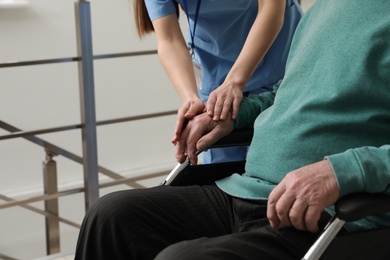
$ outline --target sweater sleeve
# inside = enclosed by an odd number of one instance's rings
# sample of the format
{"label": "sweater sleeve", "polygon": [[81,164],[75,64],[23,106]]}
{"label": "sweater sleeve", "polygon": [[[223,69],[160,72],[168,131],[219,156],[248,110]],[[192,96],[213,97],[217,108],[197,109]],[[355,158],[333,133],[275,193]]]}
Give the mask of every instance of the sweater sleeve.
{"label": "sweater sleeve", "polygon": [[247,97],[244,97],[241,103],[238,115],[234,123],[234,129],[239,129],[252,128],[257,117],[261,113],[268,108],[273,105],[276,93],[282,81],[281,80],[273,86],[273,91],[266,92],[259,94],[252,94]]}
{"label": "sweater sleeve", "polygon": [[331,164],[339,185],[340,193],[340,197],[348,194],[357,192],[378,193],[386,193],[390,194],[390,145],[384,145],[378,148],[370,146],[362,147],[348,150],[342,153],[332,155],[325,157]]}

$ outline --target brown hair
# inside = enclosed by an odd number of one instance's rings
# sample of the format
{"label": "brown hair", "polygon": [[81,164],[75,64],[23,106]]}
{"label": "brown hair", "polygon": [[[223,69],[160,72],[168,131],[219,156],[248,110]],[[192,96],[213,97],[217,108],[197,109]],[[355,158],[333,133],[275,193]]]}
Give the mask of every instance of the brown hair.
{"label": "brown hair", "polygon": [[[138,33],[138,36],[141,38],[146,35],[154,31],[154,28],[149,16],[144,0],[134,0],[134,11],[136,28]],[[178,19],[179,17],[179,11],[178,4],[176,4],[176,12]]]}

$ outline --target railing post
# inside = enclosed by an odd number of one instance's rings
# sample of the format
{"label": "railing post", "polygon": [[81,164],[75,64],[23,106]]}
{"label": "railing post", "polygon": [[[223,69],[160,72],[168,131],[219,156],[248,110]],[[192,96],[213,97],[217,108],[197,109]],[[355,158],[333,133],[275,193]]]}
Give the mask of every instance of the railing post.
{"label": "railing post", "polygon": [[[60,252],[60,242],[59,219],[59,214],[58,199],[56,198],[54,199],[45,200],[44,205],[45,211],[51,213],[51,215],[45,217],[46,233],[46,250],[48,255]],[[56,194],[58,192],[57,183],[57,170],[56,163],[53,159],[54,154],[46,149],[46,158],[43,162],[43,172],[44,190],[44,194],[48,195],[52,194]]]}
{"label": "railing post", "polygon": [[92,39],[91,28],[90,3],[84,0],[75,1],[75,10],[78,54],[80,58],[79,65],[80,93],[80,100],[82,128],[82,141],[84,165],[84,177],[85,199],[85,206],[86,210],[98,199],[99,195],[98,170],[97,153],[97,141],[96,124],[95,105],[94,84],[93,61]]}

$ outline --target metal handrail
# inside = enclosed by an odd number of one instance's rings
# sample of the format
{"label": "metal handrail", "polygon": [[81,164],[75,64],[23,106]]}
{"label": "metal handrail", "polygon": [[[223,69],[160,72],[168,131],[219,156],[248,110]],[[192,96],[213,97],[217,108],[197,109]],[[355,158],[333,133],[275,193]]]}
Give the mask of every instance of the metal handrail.
{"label": "metal handrail", "polygon": [[[46,211],[40,209],[29,205],[25,205],[24,203],[18,203],[18,206],[20,206],[24,208],[34,212],[42,215],[46,217],[53,217],[59,219],[57,220],[65,224],[72,226],[76,228],[80,228],[80,225],[76,223],[61,217]],[[0,199],[9,202],[15,202],[16,200],[0,194]],[[2,208],[12,207],[10,206],[15,206],[17,205],[12,205],[8,206],[5,204],[2,205],[6,205],[6,206]]]}
{"label": "metal handrail", "polygon": [[[59,240],[59,221],[79,229],[80,225],[59,216],[58,207],[58,197],[84,192],[86,209],[98,198],[99,190],[101,188],[122,184],[128,185],[134,188],[144,188],[137,181],[164,175],[167,172],[156,172],[137,177],[126,178],[108,169],[97,164],[96,130],[97,126],[158,117],[176,114],[176,111],[170,111],[98,121],[95,118],[93,60],[157,54],[156,50],[96,55],[92,55],[92,47],[90,5],[87,0],[80,0],[75,3],[78,57],[73,57],[27,61],[20,61],[0,63],[0,68],[7,68],[71,62],[77,62],[79,66],[80,92],[81,123],[77,124],[25,131],[5,122],[0,120],[0,128],[7,130],[11,133],[0,136],[0,141],[15,138],[23,138],[44,148],[46,152],[46,159],[43,164],[44,176],[46,180],[44,184],[45,194],[22,200],[17,200],[0,194],[0,200],[7,202],[0,205],[0,209],[19,206],[44,216],[46,220],[46,238],[47,254],[55,253],[60,251]],[[84,166],[84,186],[61,191],[57,191],[56,163],[52,157],[57,155],[61,155]],[[36,135],[71,130],[82,129],[83,156],[79,156],[58,146],[37,137]],[[115,180],[99,184],[97,178],[99,172]],[[45,201],[45,211],[27,204],[39,201]],[[15,259],[0,253],[0,259]]]}
{"label": "metal handrail", "polygon": [[[15,133],[8,135],[0,136],[0,140],[22,137],[44,148],[53,154],[57,155],[61,155],[69,159],[81,164],[83,163],[83,158],[49,142],[32,135],[37,134],[50,133],[54,131],[63,131],[81,128],[81,124],[55,128],[29,131],[24,131],[1,120],[0,121],[0,127],[6,130]],[[36,197],[18,201],[13,201],[0,205],[0,209],[14,206],[18,206],[38,201],[45,200],[55,199],[63,196],[81,192],[84,192],[84,187],[60,192],[55,194],[38,196]],[[126,178],[116,173],[101,166],[98,166],[99,172],[116,180],[99,186],[99,188],[123,184],[138,188],[143,188],[144,186],[134,183],[138,180],[143,179],[146,177],[138,178]],[[126,122],[152,118],[176,114],[176,111],[169,111],[165,112],[120,118],[106,120],[98,122],[97,125],[103,125]],[[160,176],[167,172],[162,172],[160,173],[154,173],[146,178],[150,178]],[[0,194],[0,199],[8,198]]]}
{"label": "metal handrail", "polygon": [[[23,131],[20,129],[10,131],[13,133],[9,134],[0,136],[0,140],[12,139],[13,138],[25,137],[43,134],[58,132],[71,130],[80,129],[83,127],[83,124],[72,124],[74,125],[69,125],[50,128],[34,130],[27,131]],[[133,116],[111,119],[99,121],[96,122],[96,126],[100,126],[105,125],[117,123],[127,122],[136,120],[147,119],[171,115],[174,115],[178,112],[175,110],[173,111],[168,111],[156,113],[148,114]],[[5,129],[9,129],[11,128],[16,129],[16,128],[5,122],[0,119],[0,127]]]}
{"label": "metal handrail", "polygon": [[[10,62],[0,63],[0,68],[18,67],[27,66],[39,65],[48,64],[62,63],[71,62],[77,62],[81,61],[81,57],[64,57],[66,58],[48,59],[41,60],[23,61],[14,61]],[[128,52],[122,53],[104,54],[100,55],[96,55],[92,57],[93,60],[106,59],[118,58],[136,56],[149,55],[153,54],[157,54],[157,50],[149,50],[147,51]]]}
{"label": "metal handrail", "polygon": [[[80,187],[78,188],[70,189],[58,192],[54,194],[37,196],[30,198],[16,201],[0,194],[0,199],[8,200],[9,202],[0,205],[0,209],[8,208],[15,206],[22,206],[26,204],[47,200],[57,199],[61,197],[78,193],[84,192],[86,188]],[[161,172],[153,173],[137,177],[125,178],[102,184],[99,185],[99,188],[104,188],[117,185],[124,184],[128,184],[136,188],[145,188],[145,186],[135,183],[140,180],[162,176],[166,174],[166,170]]]}

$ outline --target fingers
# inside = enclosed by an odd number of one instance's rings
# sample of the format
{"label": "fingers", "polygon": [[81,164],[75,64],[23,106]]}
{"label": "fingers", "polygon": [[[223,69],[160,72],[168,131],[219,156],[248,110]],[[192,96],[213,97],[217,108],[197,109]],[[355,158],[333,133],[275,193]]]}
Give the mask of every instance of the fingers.
{"label": "fingers", "polygon": [[232,88],[228,89],[222,87],[212,92],[210,95],[206,105],[208,115],[212,117],[214,121],[225,120],[232,111],[232,119],[235,119],[237,116],[240,104],[242,100],[243,96],[241,89],[237,88]]}
{"label": "fingers", "polygon": [[312,164],[304,166],[289,173],[282,180],[273,190],[269,196],[267,212],[267,216],[272,227],[276,228],[281,224],[288,226],[292,226],[299,230],[307,230],[311,232],[318,232],[318,222],[322,213],[327,206],[334,205],[339,196],[339,190],[335,176],[329,162],[323,160]]}
{"label": "fingers", "polygon": [[203,103],[199,98],[199,100],[187,102],[183,104],[181,108],[178,111],[177,117],[174,129],[174,135],[171,142],[175,145],[180,138],[181,134],[181,133],[187,122],[198,114],[203,112],[205,108],[205,107]]}
{"label": "fingers", "polygon": [[286,189],[283,185],[279,186],[278,184],[271,193],[269,197],[267,208],[267,217],[269,220],[271,227],[278,228],[281,224],[284,226],[292,226],[298,230],[307,230],[311,232],[318,232],[318,222],[320,218],[321,213],[323,209],[318,205],[309,205],[308,200],[303,197],[297,199],[296,195],[286,190]]}
{"label": "fingers", "polygon": [[223,99],[220,98],[216,100],[214,99],[210,99],[207,103],[207,107],[208,115],[212,117],[214,121],[225,120],[229,112],[230,112],[233,101],[233,98],[227,97],[229,98]]}
{"label": "fingers", "polygon": [[203,112],[204,108],[204,105],[202,101],[200,100],[199,100],[195,103],[191,103],[186,112],[184,115],[185,118],[187,119],[191,119],[197,115]]}
{"label": "fingers", "polygon": [[232,111],[232,118],[234,121],[237,117],[239,109],[241,102],[242,99],[234,99],[233,102],[232,109],[231,113]]}
{"label": "fingers", "polygon": [[267,217],[270,223],[271,227],[276,228],[278,228],[281,222],[278,215],[277,209],[276,207],[279,200],[285,191],[285,190],[284,186],[280,184],[273,189],[269,196],[267,204]]}
{"label": "fingers", "polygon": [[183,137],[187,136],[188,132],[189,131],[185,129],[182,133],[180,137],[175,144],[175,157],[178,163],[183,163],[186,157],[186,146],[184,142],[182,141]]}
{"label": "fingers", "polygon": [[205,114],[203,115],[199,115],[195,118],[188,122],[186,126],[183,130],[179,139],[176,144],[176,151],[175,155],[178,162],[182,163],[187,156],[191,163],[191,164],[196,165],[198,160],[197,157],[197,149],[196,144],[207,131],[208,122],[212,122],[211,121],[210,117]]}
{"label": "fingers", "polygon": [[182,129],[183,129],[185,124],[188,121],[183,117],[178,116],[176,122],[174,130],[174,135],[171,142],[175,145],[180,138]]}
{"label": "fingers", "polygon": [[[313,232],[317,231],[316,228],[316,222],[313,222],[313,219],[307,214],[310,207],[305,200],[296,200],[294,197],[283,194],[276,202],[273,200],[269,202],[267,212],[267,216],[270,222],[270,225],[274,228],[278,228],[281,224],[284,226],[292,226],[298,230],[308,230]],[[313,212],[313,210],[310,211]]]}
{"label": "fingers", "polygon": [[176,144],[180,137],[184,124],[186,120],[185,115],[187,112],[190,106],[190,104],[188,103],[186,103],[182,105],[178,111],[177,116],[177,117],[174,129],[174,135],[171,142],[174,144]]}
{"label": "fingers", "polygon": [[183,163],[185,160],[187,156],[191,164],[196,165],[198,160],[197,158],[197,154],[196,145],[195,143],[188,142],[184,142],[179,140],[177,143],[176,148],[176,154],[175,152],[176,159],[179,163]]}
{"label": "fingers", "polygon": [[289,213],[288,211],[286,216],[292,227],[293,226],[299,230],[306,230],[306,215],[307,205],[306,201],[302,200],[295,200],[289,209]]}
{"label": "fingers", "polygon": [[196,165],[198,160],[197,159],[197,153],[196,144],[199,139],[201,135],[200,133],[196,131],[196,127],[191,128],[186,128],[186,130],[189,129],[191,129],[185,139],[182,140],[182,144],[183,142],[185,146],[185,156],[186,154],[188,158],[192,165]]}
{"label": "fingers", "polygon": [[206,104],[206,106],[207,114],[211,117],[213,117],[215,112],[215,110],[214,110],[217,100],[216,95],[213,93],[211,93]]}
{"label": "fingers", "polygon": [[198,151],[203,151],[212,146],[215,142],[219,140],[223,137],[227,135],[232,131],[233,127],[233,122],[225,121],[223,122],[219,122],[217,126],[211,131],[206,134],[200,138],[196,145]]}
{"label": "fingers", "polygon": [[197,151],[202,151],[208,148],[212,144],[232,131],[234,123],[232,119],[217,122],[213,121],[207,114],[200,114],[195,117],[187,122],[185,127],[182,131],[180,136],[175,143],[176,148],[175,155],[177,160],[181,163],[184,162],[186,155],[193,165],[197,163]]}
{"label": "fingers", "polygon": [[306,211],[305,219],[306,229],[311,232],[318,232],[318,221],[320,220],[322,209],[319,209],[317,205],[315,206],[313,206],[309,205]]}
{"label": "fingers", "polygon": [[217,108],[221,110],[219,120],[223,121],[224,120],[225,120],[228,114],[229,113],[230,113],[233,101],[233,99],[231,98],[226,98],[222,106],[222,107]]}

